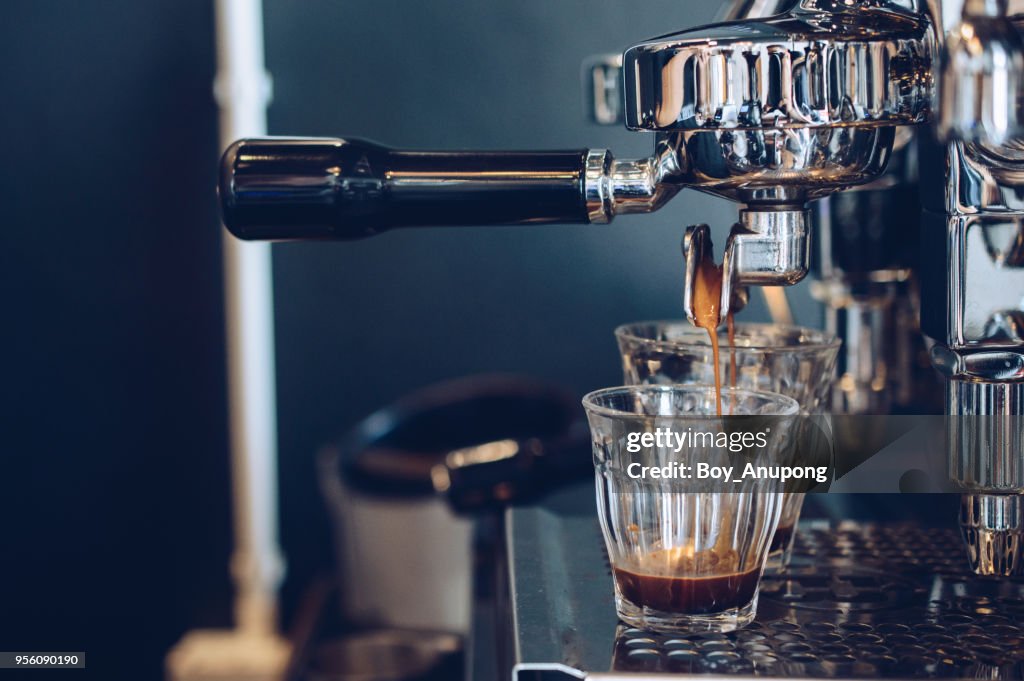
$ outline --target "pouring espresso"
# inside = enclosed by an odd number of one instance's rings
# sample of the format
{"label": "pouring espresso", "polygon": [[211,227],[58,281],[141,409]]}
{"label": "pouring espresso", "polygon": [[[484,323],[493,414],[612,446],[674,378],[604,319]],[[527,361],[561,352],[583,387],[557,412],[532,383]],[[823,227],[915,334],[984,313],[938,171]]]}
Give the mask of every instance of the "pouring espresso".
{"label": "pouring espresso", "polygon": [[[722,384],[720,368],[720,345],[718,331],[722,322],[721,305],[724,276],[723,266],[715,263],[710,248],[706,248],[695,268],[691,301],[692,314],[689,315],[693,324],[707,331],[712,347],[713,359],[714,381],[716,393],[716,409],[719,416],[723,415],[722,400]],[[730,357],[729,384],[735,389],[737,372],[735,344],[734,307],[731,305],[725,316]]]}

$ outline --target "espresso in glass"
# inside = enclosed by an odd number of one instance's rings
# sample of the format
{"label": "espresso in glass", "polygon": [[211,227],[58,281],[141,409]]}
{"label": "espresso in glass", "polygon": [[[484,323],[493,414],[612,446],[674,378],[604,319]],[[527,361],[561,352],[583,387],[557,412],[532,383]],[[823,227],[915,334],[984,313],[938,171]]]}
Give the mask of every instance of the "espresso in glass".
{"label": "espresso in glass", "polygon": [[612,572],[621,595],[637,606],[662,611],[701,614],[716,613],[741,608],[753,600],[760,576],[760,566],[753,566],[741,571],[738,551],[705,551],[703,556],[688,556],[678,550],[662,550],[647,554],[636,568],[615,567]]}
{"label": "espresso in glass", "polygon": [[[778,482],[754,477],[732,480],[730,484],[657,476],[637,478],[635,467],[659,467],[671,461],[692,471],[702,462],[725,463],[728,455],[712,445],[694,443],[677,447],[635,437],[656,430],[724,434],[730,426],[717,413],[718,393],[713,386],[672,386],[613,387],[584,397],[593,444],[599,517],[613,574],[616,608],[619,618],[631,626],[670,633],[731,631],[750,623],[756,615],[758,587],[770,542],[778,523],[784,495]],[[797,402],[782,395],[723,387],[721,400],[733,406],[734,415],[788,417],[797,415]],[[766,457],[785,460],[791,450],[791,420],[772,418],[772,436],[764,449]]]}

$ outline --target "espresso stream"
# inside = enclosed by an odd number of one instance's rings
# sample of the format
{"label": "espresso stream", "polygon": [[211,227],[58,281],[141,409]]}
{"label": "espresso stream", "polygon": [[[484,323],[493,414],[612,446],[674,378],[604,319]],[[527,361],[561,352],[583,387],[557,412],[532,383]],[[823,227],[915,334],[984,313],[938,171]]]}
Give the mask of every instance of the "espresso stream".
{"label": "espresso stream", "polygon": [[[647,554],[635,568],[614,567],[614,577],[621,595],[635,605],[668,612],[698,614],[715,613],[743,606],[753,598],[759,579],[759,568],[740,571],[738,554],[732,550],[711,550],[688,556],[680,555],[678,550],[662,550]],[[699,264],[694,283],[693,300],[694,324],[707,331],[712,347],[717,416],[723,415],[718,328],[722,322],[720,306],[723,283],[723,270],[708,253]],[[732,310],[725,316],[730,350],[729,382],[735,389],[737,377],[735,346],[735,327]]]}
{"label": "espresso stream", "polygon": [[[715,382],[717,415],[721,416],[723,412],[722,407],[721,382],[719,369],[720,357],[718,330],[721,323],[720,304],[724,276],[722,266],[715,264],[710,253],[706,253],[698,268],[694,291],[694,323],[708,332],[712,347]],[[726,317],[727,332],[730,354],[729,383],[733,388],[737,388],[737,369],[734,316],[731,308]],[[787,547],[794,530],[793,526],[777,528],[769,552],[773,553]],[[734,402],[730,403],[730,415],[733,410]]]}
{"label": "espresso stream", "polygon": [[[716,394],[716,409],[719,416],[723,415],[722,400],[722,386],[720,372],[720,351],[718,331],[722,321],[721,314],[721,298],[723,283],[723,268],[715,263],[710,253],[707,253],[698,266],[694,284],[693,301],[694,324],[707,330],[712,347],[714,379]],[[736,387],[735,325],[731,308],[726,317],[727,330],[730,349],[730,385]]]}

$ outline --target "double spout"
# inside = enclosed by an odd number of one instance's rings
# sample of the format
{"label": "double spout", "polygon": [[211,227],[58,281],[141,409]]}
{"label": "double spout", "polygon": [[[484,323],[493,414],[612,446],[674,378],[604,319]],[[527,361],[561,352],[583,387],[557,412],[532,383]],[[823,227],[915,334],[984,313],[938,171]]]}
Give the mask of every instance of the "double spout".
{"label": "double spout", "polygon": [[[773,206],[767,209],[749,208],[740,211],[740,219],[732,228],[723,251],[721,294],[717,312],[722,319],[744,307],[748,297],[745,287],[754,285],[767,286],[792,285],[806,277],[811,225],[810,211],[805,208]],[[706,223],[687,227],[683,243],[686,277],[684,284],[683,302],[687,317],[697,324],[700,312],[696,308],[697,279],[702,275],[701,263],[713,259],[710,229]]]}

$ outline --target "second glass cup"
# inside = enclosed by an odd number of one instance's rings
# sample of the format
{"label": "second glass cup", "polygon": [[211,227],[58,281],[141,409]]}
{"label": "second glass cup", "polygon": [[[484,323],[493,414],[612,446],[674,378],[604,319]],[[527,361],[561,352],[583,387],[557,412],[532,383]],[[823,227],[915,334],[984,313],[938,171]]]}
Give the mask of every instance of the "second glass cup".
{"label": "second glass cup", "polygon": [[[721,384],[749,390],[771,391],[795,399],[802,414],[820,414],[828,409],[840,342],[835,336],[826,332],[802,327],[752,323],[737,323],[732,341],[726,341],[723,333],[718,366]],[[623,364],[624,382],[628,385],[658,385],[681,384],[713,385],[715,381],[713,351],[707,332],[685,321],[646,321],[619,326],[615,331]],[[788,565],[804,498],[804,494],[788,494],[783,505],[781,518],[769,552],[769,565],[776,568]],[[723,399],[723,407],[728,412],[730,403]]]}

